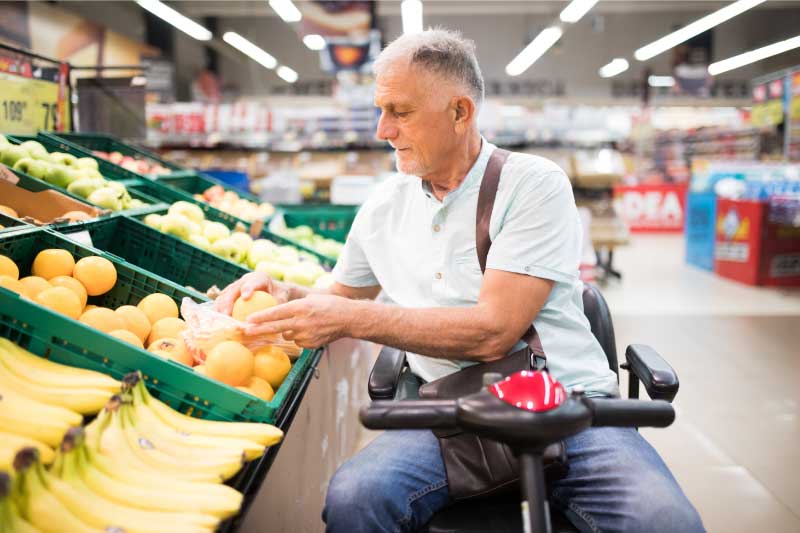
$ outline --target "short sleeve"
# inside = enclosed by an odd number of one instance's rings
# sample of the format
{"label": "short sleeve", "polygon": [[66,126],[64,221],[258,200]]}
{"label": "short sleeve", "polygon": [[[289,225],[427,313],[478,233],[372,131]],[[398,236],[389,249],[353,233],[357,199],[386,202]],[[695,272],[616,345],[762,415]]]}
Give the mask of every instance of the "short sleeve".
{"label": "short sleeve", "polygon": [[369,264],[360,236],[364,233],[362,229],[369,226],[369,209],[364,206],[357,214],[350,231],[348,237],[332,272],[335,281],[343,285],[351,287],[367,287],[380,285]]}
{"label": "short sleeve", "polygon": [[487,268],[525,274],[555,281],[568,283],[577,279],[582,245],[582,228],[569,181],[562,171],[550,170],[542,174],[522,178],[518,187],[509,194],[508,208],[501,214],[500,229],[494,237],[487,259]]}

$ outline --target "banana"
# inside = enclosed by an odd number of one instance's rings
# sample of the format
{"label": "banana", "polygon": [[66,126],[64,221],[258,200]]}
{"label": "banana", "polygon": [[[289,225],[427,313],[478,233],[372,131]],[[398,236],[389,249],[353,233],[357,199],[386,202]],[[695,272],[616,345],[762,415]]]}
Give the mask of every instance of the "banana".
{"label": "banana", "polygon": [[107,390],[111,393],[117,393],[120,389],[121,383],[102,373],[84,369],[75,368],[50,361],[26,351],[7,339],[0,338],[0,363],[4,364],[12,373],[33,383],[46,386],[77,388],[93,388]]}
{"label": "banana", "polygon": [[14,458],[17,452],[26,447],[32,447],[38,449],[43,464],[50,464],[54,458],[54,450],[45,444],[34,439],[11,433],[0,432],[0,471],[8,470],[12,467]]}
{"label": "banana", "polygon": [[283,431],[269,424],[239,422],[226,422],[197,419],[181,413],[174,410],[159,400],[151,396],[144,385],[143,381],[139,380],[132,388],[135,402],[143,403],[165,423],[179,432],[195,435],[230,437],[250,440],[266,446],[270,446],[280,442],[283,436]]}
{"label": "banana", "polygon": [[80,414],[65,408],[40,402],[17,391],[0,386],[0,405],[4,405],[8,408],[32,418],[54,421],[70,425],[79,425],[83,422],[83,418]]}
{"label": "banana", "polygon": [[35,418],[30,414],[28,402],[13,402],[9,400],[9,396],[4,395],[0,401],[0,429],[7,432],[13,431],[14,434],[30,438],[53,447],[58,445],[71,424],[66,421],[47,418]]}
{"label": "banana", "polygon": [[93,388],[79,388],[57,387],[38,385],[29,382],[12,373],[4,364],[0,364],[0,388],[14,391],[46,404],[64,407],[81,414],[96,414],[105,404],[111,395],[110,391]]}
{"label": "banana", "polygon": [[12,496],[13,489],[10,475],[3,470],[0,474],[0,532],[7,533],[39,533],[39,530],[23,519],[20,515],[15,502]]}
{"label": "banana", "polygon": [[15,467],[19,473],[22,496],[22,504],[21,509],[23,517],[44,533],[103,533],[107,530],[92,527],[76,516],[53,495],[46,487],[41,464],[38,460],[36,449],[26,448],[18,454],[15,460]]}
{"label": "banana", "polygon": [[73,450],[61,453],[61,479],[49,474],[47,478],[48,488],[59,500],[77,516],[91,526],[105,528],[111,523],[121,527],[128,533],[158,533],[164,531],[187,533],[211,532],[218,524],[219,520],[206,515],[194,515],[186,513],[172,513],[147,511],[119,504],[92,491],[82,481],[77,471],[76,457],[63,457],[77,453]]}
{"label": "banana", "polygon": [[208,458],[214,456],[240,457],[244,454],[244,460],[251,460],[263,455],[264,446],[247,440],[182,434],[167,426],[155,415],[145,407],[130,405],[126,405],[122,407],[139,433],[151,441],[158,448],[170,454],[186,457]]}
{"label": "banana", "polygon": [[211,456],[206,459],[176,456],[171,455],[157,448],[155,444],[139,433],[137,429],[124,416],[124,411],[118,410],[112,413],[112,422],[103,435],[113,434],[114,429],[119,431],[131,450],[145,463],[157,470],[168,472],[180,479],[199,481],[221,482],[231,478],[240,470],[243,464],[243,457],[240,455],[232,458]]}

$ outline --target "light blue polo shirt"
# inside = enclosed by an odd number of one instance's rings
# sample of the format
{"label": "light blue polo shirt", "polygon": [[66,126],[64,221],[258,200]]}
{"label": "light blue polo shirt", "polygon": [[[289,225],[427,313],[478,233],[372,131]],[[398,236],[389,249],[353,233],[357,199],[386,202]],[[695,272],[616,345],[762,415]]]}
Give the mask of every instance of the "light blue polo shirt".
{"label": "light blue polo shirt", "polygon": [[[395,175],[379,185],[358,212],[333,274],[338,283],[353,287],[381,286],[386,296],[398,305],[411,308],[471,306],[477,303],[482,280],[476,249],[475,224],[479,188],[489,157],[495,146],[483,140],[480,155],[460,186],[440,201],[433,196],[427,184],[414,175]],[[569,389],[581,385],[587,393],[619,395],[616,378],[583,313],[582,288],[578,270],[582,243],[582,229],[568,178],[556,164],[538,156],[512,153],[503,168],[490,224],[491,247],[487,259],[487,268],[530,275],[554,281],[553,290],[533,323],[541,339],[551,373]],[[428,382],[473,363],[456,361],[409,353],[408,362],[412,372]]]}

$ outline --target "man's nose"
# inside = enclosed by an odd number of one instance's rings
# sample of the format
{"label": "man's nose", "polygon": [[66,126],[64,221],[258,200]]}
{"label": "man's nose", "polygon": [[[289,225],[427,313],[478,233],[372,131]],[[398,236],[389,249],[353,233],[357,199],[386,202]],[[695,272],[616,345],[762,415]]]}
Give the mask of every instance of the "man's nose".
{"label": "man's nose", "polygon": [[397,137],[398,131],[390,117],[388,117],[386,113],[381,113],[378,123],[376,133],[377,140],[391,140]]}

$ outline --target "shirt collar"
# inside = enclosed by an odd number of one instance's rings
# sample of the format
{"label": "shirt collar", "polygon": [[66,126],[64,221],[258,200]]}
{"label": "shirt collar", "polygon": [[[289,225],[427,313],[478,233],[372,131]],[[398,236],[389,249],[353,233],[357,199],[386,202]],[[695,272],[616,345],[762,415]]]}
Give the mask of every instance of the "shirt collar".
{"label": "shirt collar", "polygon": [[[457,188],[446,195],[442,203],[445,204],[452,202],[462,191],[471,189],[476,186],[479,186],[488,164],[489,157],[496,147],[481,136],[481,149],[475,162],[466,175],[465,178]],[[421,184],[422,190],[428,198],[436,200],[431,191],[430,185],[427,181],[421,180]]]}

